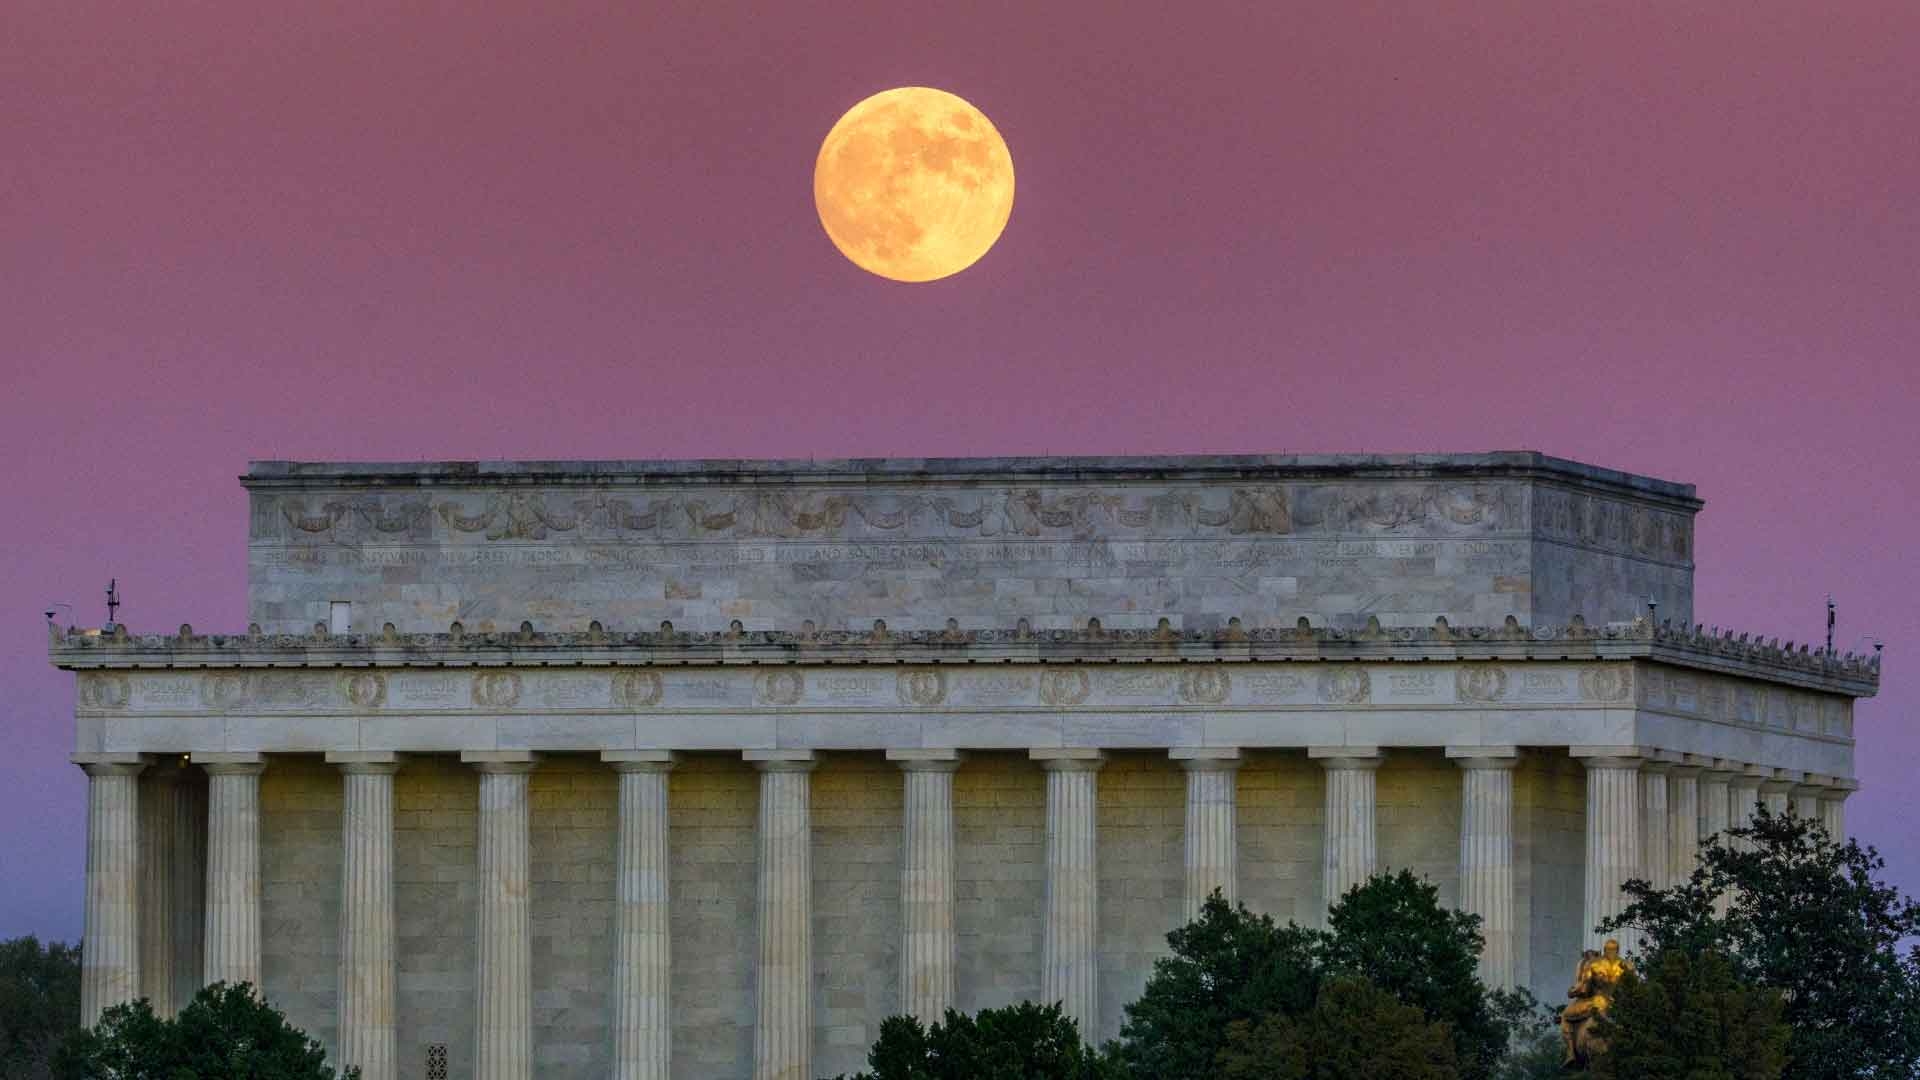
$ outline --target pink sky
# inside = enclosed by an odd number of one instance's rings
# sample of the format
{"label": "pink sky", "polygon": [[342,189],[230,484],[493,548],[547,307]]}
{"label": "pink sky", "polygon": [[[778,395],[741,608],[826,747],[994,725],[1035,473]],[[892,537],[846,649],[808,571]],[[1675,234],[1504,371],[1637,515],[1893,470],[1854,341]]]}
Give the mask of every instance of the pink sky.
{"label": "pink sky", "polygon": [[[1920,457],[1914,348],[1920,317],[1920,8],[1908,0],[1738,4],[953,4],[647,4],[614,14],[583,4],[121,4],[12,0],[0,14],[0,437],[5,549],[0,575],[0,935],[80,933],[85,782],[69,764],[72,678],[45,665],[43,602],[67,599],[93,624],[107,576],[119,576],[136,629],[244,627],[244,498],[234,479],[249,458],[683,457],[1534,449],[1700,485],[1698,610],[1705,621],[1804,641],[1821,633],[1826,593],[1839,599],[1842,648],[1873,634],[1889,643],[1885,690],[1860,709],[1855,831],[1887,852],[1893,879],[1920,893],[1920,734],[1915,733]],[[834,252],[814,217],[809,176],[818,141],[844,109],[873,91],[905,83],[944,87],[981,106],[1009,141],[1018,175],[1017,206],[999,246],[956,279],[909,287],[863,275]]]}

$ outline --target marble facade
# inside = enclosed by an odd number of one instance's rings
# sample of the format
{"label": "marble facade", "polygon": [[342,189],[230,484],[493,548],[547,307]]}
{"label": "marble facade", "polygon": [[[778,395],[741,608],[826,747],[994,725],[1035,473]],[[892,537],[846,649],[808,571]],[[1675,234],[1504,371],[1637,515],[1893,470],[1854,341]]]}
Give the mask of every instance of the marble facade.
{"label": "marble facade", "polygon": [[1699,839],[1767,801],[1840,827],[1853,776],[1853,702],[1877,689],[1879,663],[1691,627],[1693,489],[1530,454],[1398,457],[359,465],[259,462],[248,472],[250,628],[234,634],[56,630],[50,658],[77,676],[75,761],[90,774],[86,1013],[143,994],[171,1007],[205,979],[248,979],[369,1080],[420,1075],[434,1053],[459,1077],[759,1077],[802,1080],[857,1068],[884,1015],[1056,999],[1097,1039],[1111,1036],[1171,929],[1213,888],[1280,917],[1314,923],[1341,890],[1374,870],[1414,867],[1486,922],[1488,981],[1554,991],[1627,876],[1683,875]]}

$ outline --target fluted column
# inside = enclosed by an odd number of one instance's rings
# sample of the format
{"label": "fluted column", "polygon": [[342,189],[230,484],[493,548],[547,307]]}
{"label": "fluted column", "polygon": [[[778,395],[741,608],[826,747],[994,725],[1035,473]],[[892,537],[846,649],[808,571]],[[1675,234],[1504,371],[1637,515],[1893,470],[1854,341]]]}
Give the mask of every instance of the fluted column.
{"label": "fluted column", "polygon": [[1217,888],[1229,905],[1237,901],[1237,773],[1243,762],[1241,751],[1234,748],[1178,748],[1169,753],[1186,771],[1186,793],[1184,841],[1186,885],[1186,918],[1190,921],[1198,917],[1207,897]]}
{"label": "fluted column", "polygon": [[1309,748],[1309,757],[1319,761],[1326,773],[1322,922],[1327,912],[1349,891],[1372,875],[1376,867],[1376,812],[1375,773],[1384,759],[1377,748],[1359,747]]}
{"label": "fluted column", "polygon": [[[1740,774],[1741,766],[1725,759],[1717,759],[1703,774],[1701,785],[1703,842],[1710,838],[1717,838],[1715,842],[1722,847],[1732,849],[1733,843],[1726,833],[1736,822],[1733,810],[1736,800],[1733,782]],[[1731,896],[1723,894],[1714,902],[1716,912],[1723,914],[1730,908]],[[1739,820],[1744,823],[1744,814]]]}
{"label": "fluted column", "polygon": [[1669,833],[1670,881],[1677,884],[1687,881],[1698,863],[1698,852],[1701,839],[1700,822],[1700,781],[1703,770],[1698,764],[1672,766],[1669,775]]}
{"label": "fluted column", "polygon": [[1849,778],[1839,778],[1829,782],[1819,797],[1820,820],[1835,843],[1846,843],[1845,802],[1849,796],[1859,789],[1859,781]]}
{"label": "fluted column", "polygon": [[209,775],[208,841],[204,977],[208,983],[250,984],[258,991],[261,981],[260,869],[259,865],[260,777],[267,764],[258,754],[206,754],[195,757]]}
{"label": "fluted column", "polygon": [[463,752],[462,759],[478,769],[478,886],[475,1080],[531,1080],[532,1067],[531,920],[529,888],[529,778],[538,763],[525,751]]}
{"label": "fluted column", "polygon": [[176,803],[174,822],[176,835],[172,851],[177,864],[171,878],[174,891],[172,907],[173,925],[168,937],[173,945],[174,999],[178,1007],[185,1008],[206,983],[202,976],[205,961],[206,889],[208,874],[208,788],[205,776],[186,769],[171,790]]}
{"label": "fluted column", "polygon": [[1664,890],[1672,884],[1672,870],[1669,778],[1673,765],[1668,761],[1649,760],[1642,765],[1640,775],[1641,794],[1640,831],[1642,866],[1638,876],[1648,881],[1654,888]]}
{"label": "fluted column", "polygon": [[1621,883],[1642,873],[1640,842],[1641,787],[1639,773],[1644,760],[1634,748],[1602,748],[1576,747],[1571,751],[1586,766],[1587,794],[1587,828],[1585,874],[1584,935],[1588,948],[1598,948],[1608,936],[1619,938],[1623,950],[1635,947],[1629,931],[1605,935],[1593,929],[1601,922],[1620,913],[1625,906]]}
{"label": "fluted column", "polygon": [[326,757],[343,772],[343,860],[339,943],[337,1060],[342,1067],[359,1067],[364,1080],[399,1080],[396,1037],[396,928],[394,850],[394,774],[400,769],[398,756],[390,752],[335,752]]}
{"label": "fluted column", "polygon": [[666,751],[609,751],[602,754],[619,775],[619,816],[617,842],[612,1011],[614,1033],[613,1080],[669,1080],[671,1073],[671,989],[669,776],[677,757]]}
{"label": "fluted column", "polygon": [[811,980],[812,976],[810,774],[818,762],[808,751],[747,751],[744,756],[760,770],[758,853],[756,1023],[754,1041],[754,1080],[812,1080],[813,1005]]}
{"label": "fluted column", "polygon": [[[1750,825],[1756,812],[1756,806],[1762,802],[1761,784],[1763,780],[1771,776],[1771,770],[1756,766],[1747,766],[1730,780],[1730,822],[1732,826],[1741,827]],[[1751,847],[1751,841],[1742,841],[1740,846]]]}
{"label": "fluted column", "polygon": [[940,1020],[955,1001],[954,846],[953,777],[960,764],[960,755],[954,750],[889,750],[888,755],[904,772],[904,804],[902,878],[901,1010],[929,1025]]}
{"label": "fluted column", "polygon": [[94,1026],[104,1009],[134,1000],[140,994],[140,919],[138,905],[140,875],[138,774],[147,766],[138,755],[75,755],[73,759],[89,777],[88,828],[81,993],[81,1024]]}
{"label": "fluted column", "polygon": [[1100,751],[1068,748],[1029,751],[1047,769],[1047,873],[1042,965],[1042,1004],[1060,1002],[1064,1013],[1077,1022],[1083,1042],[1099,1042],[1098,970],[1097,774],[1105,760]]}
{"label": "fluted column", "polygon": [[1815,781],[1815,777],[1808,777],[1807,781],[1795,786],[1791,793],[1791,810],[1794,815],[1806,821],[1818,822],[1820,818],[1819,798],[1825,784]]}
{"label": "fluted column", "polygon": [[1481,980],[1491,987],[1513,986],[1515,949],[1513,822],[1513,772],[1519,759],[1514,747],[1449,747],[1447,753],[1463,771],[1460,874],[1461,908],[1481,917],[1484,945],[1479,966]]}
{"label": "fluted column", "polygon": [[141,882],[138,895],[140,914],[140,996],[147,998],[156,1016],[172,1017],[177,1011],[173,940],[175,891],[174,880],[183,862],[176,853],[178,801],[175,793],[182,775],[176,761],[161,766],[149,768],[141,780],[143,790],[139,801]]}
{"label": "fluted column", "polygon": [[1786,816],[1790,810],[1793,789],[1804,780],[1804,774],[1795,770],[1776,769],[1771,778],[1763,778],[1760,787],[1760,800],[1775,817]]}

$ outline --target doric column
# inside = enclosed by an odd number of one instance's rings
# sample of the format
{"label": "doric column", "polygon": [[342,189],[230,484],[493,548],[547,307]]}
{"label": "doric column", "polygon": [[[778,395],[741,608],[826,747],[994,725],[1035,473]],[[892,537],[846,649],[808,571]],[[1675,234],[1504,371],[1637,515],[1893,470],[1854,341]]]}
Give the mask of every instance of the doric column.
{"label": "doric column", "polygon": [[1700,780],[1703,770],[1700,765],[1692,763],[1673,766],[1669,773],[1669,791],[1670,827],[1669,834],[1670,880],[1677,884],[1687,881],[1697,864],[1700,839]]}
{"label": "doric column", "polygon": [[1186,918],[1190,921],[1197,918],[1208,896],[1217,888],[1230,905],[1237,900],[1237,840],[1236,777],[1244,759],[1238,748],[1176,748],[1169,753],[1187,772],[1184,840],[1186,884]]}
{"label": "doric column", "polygon": [[669,1080],[671,1073],[671,988],[669,775],[678,758],[669,751],[604,751],[601,756],[619,775],[619,815],[617,840],[612,1011],[614,1033],[613,1080]]}
{"label": "doric column", "polygon": [[1384,759],[1379,749],[1370,747],[1311,747],[1308,756],[1319,761],[1326,773],[1322,923],[1329,910],[1352,888],[1364,882],[1376,869],[1376,816],[1375,773]]}
{"label": "doric column", "polygon": [[1845,820],[1845,800],[1859,788],[1858,780],[1841,778],[1828,785],[1820,796],[1820,820],[1835,843],[1844,843],[1847,838]]}
{"label": "doric column", "polygon": [[1625,903],[1620,887],[1629,877],[1641,876],[1640,829],[1641,788],[1639,774],[1644,759],[1636,747],[1573,747],[1570,752],[1586,766],[1587,794],[1587,829],[1585,874],[1584,935],[1588,948],[1598,948],[1608,936],[1619,938],[1623,950],[1634,948],[1630,933],[1602,934],[1593,929],[1601,922],[1620,913]]}
{"label": "doric column", "polygon": [[1042,965],[1042,1004],[1060,1002],[1064,1013],[1077,1022],[1081,1038],[1091,1044],[1099,1041],[1098,972],[1097,776],[1105,757],[1099,750],[1059,748],[1029,751],[1047,769],[1047,873]]}
{"label": "doric column", "polygon": [[1641,768],[1640,777],[1641,792],[1640,829],[1642,867],[1638,875],[1657,889],[1666,889],[1672,884],[1672,872],[1669,776],[1674,764],[1664,760],[1646,760]]}
{"label": "doric column", "polygon": [[940,1021],[955,1001],[954,846],[953,777],[961,758],[955,750],[889,750],[887,756],[904,771],[901,976],[902,1012],[929,1024]]}
{"label": "doric column", "polygon": [[208,842],[204,977],[208,983],[251,984],[258,992],[261,982],[260,869],[259,865],[260,777],[267,765],[262,755],[243,753],[201,754],[195,759],[209,775]]}
{"label": "doric column", "polygon": [[532,1014],[529,843],[529,777],[538,765],[533,754],[522,751],[466,752],[461,757],[479,771],[478,826],[478,886],[475,1080],[530,1080],[532,1073]]}
{"label": "doric column", "polygon": [[202,976],[205,958],[206,899],[208,840],[208,786],[203,776],[185,769],[171,790],[176,802],[174,823],[176,834],[173,851],[178,864],[171,876],[174,892],[172,907],[173,927],[169,935],[173,946],[174,1000],[181,1009],[188,1005],[206,983]]}
{"label": "doric column", "polygon": [[1515,747],[1447,747],[1447,754],[1463,770],[1461,831],[1460,892],[1462,909],[1481,918],[1485,944],[1480,959],[1480,976],[1490,987],[1510,987],[1514,984],[1515,924],[1514,912],[1513,773],[1518,761]]}
{"label": "doric column", "polygon": [[[1744,823],[1744,815],[1736,820],[1734,812],[1737,797],[1733,782],[1741,775],[1742,765],[1725,759],[1715,759],[1712,765],[1704,772],[1701,783],[1703,841],[1717,837],[1716,843],[1723,848],[1730,848],[1734,845],[1726,833],[1735,823]],[[1715,910],[1723,915],[1730,908],[1731,896],[1724,894],[1715,901]]]}
{"label": "doric column", "polygon": [[396,1037],[396,937],[393,776],[400,768],[398,754],[378,752],[330,752],[326,758],[343,772],[343,860],[339,941],[337,1060],[342,1067],[359,1067],[364,1080],[399,1080]]}
{"label": "doric column", "polygon": [[1820,821],[1820,792],[1826,791],[1826,778],[1816,778],[1808,775],[1806,781],[1799,784],[1793,784],[1791,807],[1793,807],[1793,816],[1802,821]]}
{"label": "doric column", "polygon": [[[1772,770],[1757,766],[1746,766],[1730,780],[1730,822],[1732,826],[1740,827],[1749,825],[1754,818],[1756,807],[1762,800],[1761,782],[1771,777]],[[1743,842],[1743,845],[1750,846],[1750,842]]]}
{"label": "doric column", "polygon": [[89,777],[88,825],[81,994],[81,1024],[94,1026],[105,1009],[134,1000],[140,993],[140,925],[138,905],[140,875],[138,774],[147,766],[143,757],[128,754],[75,755],[72,759]]}
{"label": "doric column", "polygon": [[1772,777],[1763,779],[1760,788],[1760,797],[1762,802],[1775,817],[1786,816],[1791,808],[1792,791],[1804,781],[1804,773],[1795,770],[1775,769]]}
{"label": "doric column", "polygon": [[181,860],[176,852],[178,803],[175,790],[180,786],[181,770],[175,760],[148,770],[142,780],[144,789],[139,801],[141,886],[139,890],[140,924],[140,995],[148,999],[156,1017],[172,1017],[184,1003],[176,1001],[175,949],[173,941],[175,892],[174,877],[181,872]]}
{"label": "doric column", "polygon": [[748,751],[743,755],[760,770],[757,919],[758,937],[753,1080],[812,1080],[812,987],[810,774],[818,762],[811,751]]}

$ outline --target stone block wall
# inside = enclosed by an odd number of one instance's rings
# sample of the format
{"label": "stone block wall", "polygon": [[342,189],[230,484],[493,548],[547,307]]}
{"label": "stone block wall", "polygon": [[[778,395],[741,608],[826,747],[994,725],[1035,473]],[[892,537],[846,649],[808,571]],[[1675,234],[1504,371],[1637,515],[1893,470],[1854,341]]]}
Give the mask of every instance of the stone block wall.
{"label": "stone block wall", "polygon": [[1319,926],[1322,920],[1323,826],[1325,783],[1323,768],[1297,751],[1250,751],[1237,779],[1237,833],[1241,901],[1253,912],[1269,914],[1281,922],[1291,920],[1306,926]]}
{"label": "stone block wall", "polygon": [[610,992],[613,962],[614,862],[618,823],[618,774],[592,757],[547,757],[529,779],[530,820],[529,828],[534,1048],[534,1068],[546,1080],[588,1080],[611,1074]]}
{"label": "stone block wall", "polygon": [[735,1080],[750,1073],[754,1025],[753,972],[756,950],[756,927],[758,774],[735,754],[688,755],[670,777],[670,853],[672,1001],[675,1075],[692,1080]]}
{"label": "stone block wall", "polygon": [[968,1012],[1039,998],[1045,887],[1045,773],[1023,753],[981,753],[971,754],[954,778],[955,849],[956,1008]]}
{"label": "stone block wall", "polygon": [[814,1072],[821,1077],[864,1070],[868,1050],[879,1034],[880,1021],[901,1010],[899,956],[903,919],[900,893],[904,799],[903,772],[880,753],[826,755],[813,777],[811,790],[815,1009]]}
{"label": "stone block wall", "polygon": [[1097,854],[1099,878],[1099,971],[1100,1027],[1087,1034],[1095,1044],[1118,1035],[1126,1005],[1138,997],[1157,958],[1166,954],[1166,934],[1183,921],[1185,896],[1184,827],[1186,778],[1183,770],[1162,751],[1113,754],[1098,776],[1097,821]]}
{"label": "stone block wall", "polygon": [[1389,751],[1376,775],[1376,851],[1378,868],[1383,871],[1409,870],[1437,885],[1440,904],[1451,907],[1459,903],[1459,872],[1462,786],[1461,770],[1439,750],[1396,750]]}
{"label": "stone block wall", "polygon": [[332,1050],[337,1033],[338,930],[341,906],[344,795],[340,772],[317,757],[276,757],[260,780],[260,833],[262,993],[297,1026]]}
{"label": "stone block wall", "polygon": [[402,1074],[423,1075],[429,1044],[446,1045],[450,1077],[473,1075],[477,902],[478,774],[453,757],[411,757],[394,779],[397,960],[397,1054]]}

